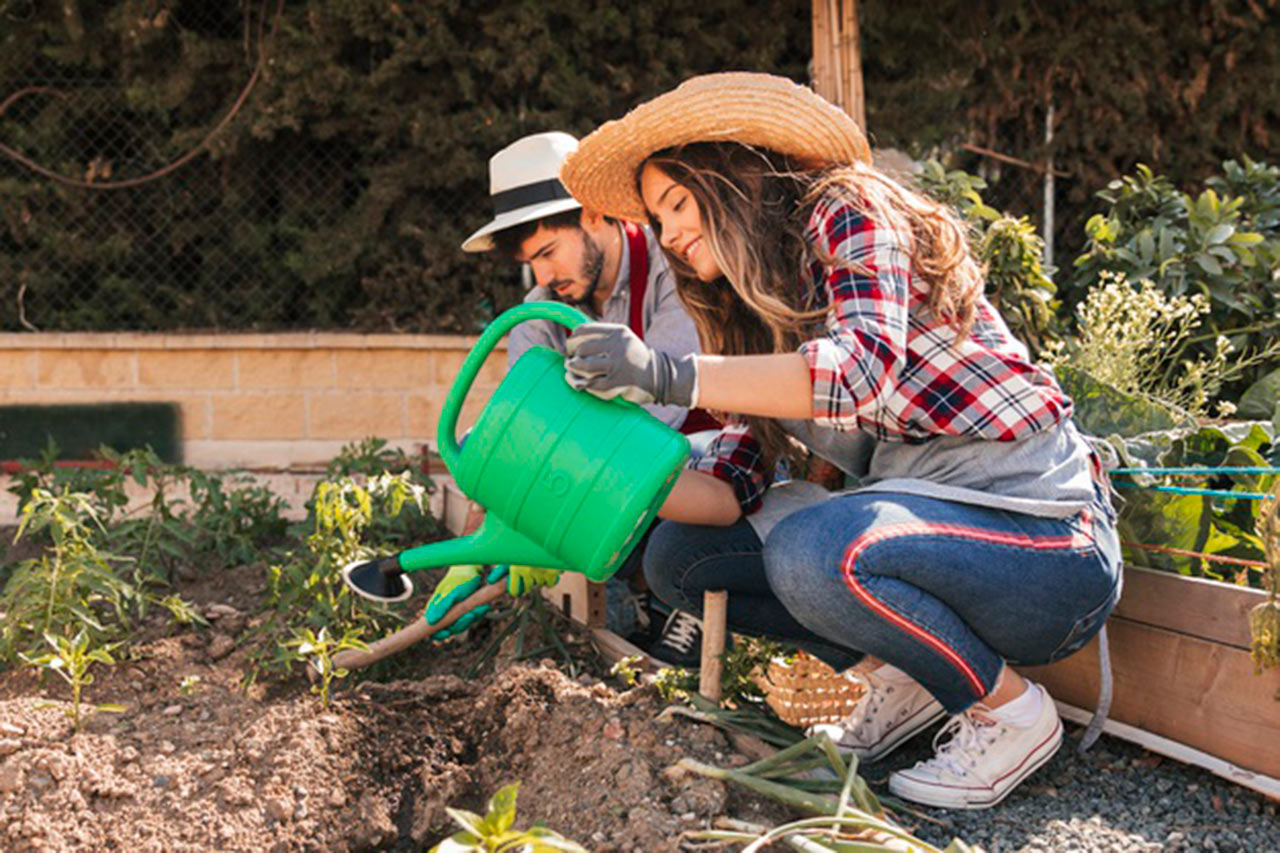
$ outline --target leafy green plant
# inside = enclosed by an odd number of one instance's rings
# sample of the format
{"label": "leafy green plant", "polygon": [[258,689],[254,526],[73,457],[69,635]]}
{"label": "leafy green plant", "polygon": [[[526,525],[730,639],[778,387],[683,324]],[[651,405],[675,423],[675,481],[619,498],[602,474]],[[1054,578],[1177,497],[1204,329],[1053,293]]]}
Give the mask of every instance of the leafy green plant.
{"label": "leafy green plant", "polygon": [[197,675],[188,675],[183,677],[179,684],[179,694],[183,696],[191,696],[196,694],[200,688],[201,677]]}
{"label": "leafy green plant", "polygon": [[88,494],[69,492],[55,494],[35,486],[23,507],[16,538],[43,533],[52,543],[40,556],[19,562],[0,595],[0,609],[7,614],[0,632],[0,657],[11,659],[18,653],[33,650],[43,635],[66,636],[84,631],[94,645],[117,636],[129,625],[132,610],[140,604],[141,591],[120,575],[114,567],[125,559],[102,551],[94,541],[101,526],[98,507]]}
{"label": "leafy green plant", "polygon": [[195,536],[189,524],[177,511],[179,504],[173,493],[186,479],[189,469],[164,463],[150,448],[135,449],[122,454],[104,446],[99,452],[101,457],[121,479],[105,481],[111,485],[104,489],[105,495],[124,494],[123,484],[129,480],[153,493],[149,502],[130,513],[126,502],[112,501],[112,514],[103,520],[102,535],[105,548],[132,556],[132,581],[139,589],[167,583],[176,564],[189,559]]}
{"label": "leafy green plant", "polygon": [[[377,557],[375,549],[364,541],[375,513],[395,515],[411,504],[426,514],[426,491],[403,474],[384,474],[368,479],[363,485],[350,476],[318,482],[311,502],[313,531],[305,539],[305,548],[288,551],[281,562],[269,566],[269,606],[273,611],[272,618],[263,626],[275,632],[292,634],[307,629],[315,631],[325,628],[344,637],[358,638],[379,634],[402,623],[403,618],[386,606],[352,594],[342,579],[342,569],[350,563]],[[273,668],[286,668],[297,658],[288,647],[278,642],[274,658],[266,664]]]}
{"label": "leafy green plant", "polygon": [[[1238,351],[1262,351],[1280,325],[1280,285],[1274,275],[1280,256],[1280,170],[1245,158],[1243,164],[1231,160],[1223,164],[1224,176],[1210,179],[1198,195],[1179,191],[1172,182],[1140,164],[1135,173],[1111,182],[1098,196],[1108,205],[1105,212],[1092,216],[1086,224],[1087,248],[1076,260],[1075,284],[1081,294],[1091,288],[1104,271],[1123,274],[1133,281],[1148,279],[1163,293],[1173,297],[1199,293],[1207,300],[1206,331],[1185,340],[1191,351],[1211,355],[1220,337],[1226,337]],[[1240,388],[1262,375],[1262,361],[1245,370]]]}
{"label": "leafy green plant", "polygon": [[[111,652],[119,643],[112,643],[90,649],[91,637],[82,629],[73,638],[45,633],[44,640],[53,651],[38,655],[22,655],[23,660],[30,665],[55,673],[66,681],[72,688],[72,703],[70,709],[64,709],[64,714],[73,721],[74,730],[78,732],[85,715],[82,715],[82,693],[84,688],[93,683],[94,677],[89,669],[95,664],[115,665]],[[126,712],[127,707],[117,704],[90,705],[88,716],[101,712]]]}
{"label": "leafy green plant", "polygon": [[[327,466],[328,479],[351,477],[359,481],[390,473],[404,476],[409,482],[419,487],[429,496],[434,490],[434,485],[425,472],[424,460],[406,454],[403,450],[389,447],[387,440],[370,435],[360,441],[344,445],[337,456]],[[425,503],[408,503],[394,514],[375,513],[369,524],[367,538],[392,546],[404,547],[422,542],[441,533],[441,528],[427,510]]]}
{"label": "leafy green plant", "polygon": [[322,627],[317,633],[307,627],[295,633],[292,638],[284,642],[284,646],[295,653],[297,659],[313,667],[321,680],[311,687],[311,692],[320,697],[323,708],[329,708],[331,683],[336,679],[343,678],[348,674],[348,670],[335,666],[332,655],[344,650],[368,651],[370,647],[349,630],[336,640],[329,635],[327,627]]}
{"label": "leafy green plant", "polygon": [[1055,314],[1058,304],[1056,297],[1057,289],[1051,278],[1054,270],[1045,265],[1043,241],[1027,218],[1003,214],[985,203],[980,192],[987,187],[986,180],[959,170],[947,170],[935,158],[924,162],[917,180],[922,190],[937,200],[952,206],[970,225],[972,250],[985,272],[987,294],[1017,337],[1025,343],[1034,356],[1059,336]]}
{"label": "leafy green plant", "polygon": [[[1144,397],[1197,416],[1208,416],[1209,405],[1224,385],[1248,372],[1254,366],[1280,357],[1280,340],[1273,340],[1258,351],[1234,354],[1231,342],[1220,335],[1211,351],[1186,358],[1189,342],[1211,307],[1204,294],[1168,295],[1147,279],[1132,285],[1122,273],[1102,272],[1100,282],[1077,308],[1077,335],[1048,349],[1044,359],[1054,366],[1086,371],[1096,379],[1124,393]],[[1219,402],[1219,414],[1233,413],[1234,404]]]}
{"label": "leafy green plant", "polygon": [[[56,493],[67,492],[87,495],[94,505],[94,514],[104,521],[111,518],[117,511],[129,503],[124,487],[126,473],[111,461],[96,465],[63,467],[56,464],[62,450],[51,436],[39,458],[18,460],[20,469],[13,475],[8,491],[17,497],[19,515],[23,510],[37,488]],[[107,449],[103,448],[99,450],[100,463]]]}
{"label": "leafy green plant", "polygon": [[537,825],[526,830],[514,829],[519,782],[502,787],[489,801],[487,811],[483,817],[468,811],[447,807],[446,812],[462,829],[433,847],[429,853],[556,853],[587,853],[585,848],[549,829]]}
{"label": "leafy green plant", "polygon": [[222,566],[241,565],[261,560],[270,555],[284,538],[289,526],[284,516],[285,501],[269,489],[256,483],[250,476],[242,474],[208,472],[191,468],[188,473],[192,507],[188,520],[195,532],[194,550],[196,554],[213,554]]}
{"label": "leafy green plant", "polygon": [[[1118,502],[1120,538],[1126,543],[1126,563],[1223,581],[1260,587],[1262,579],[1258,569],[1248,565],[1233,566],[1183,554],[1158,552],[1144,545],[1253,561],[1263,560],[1263,543],[1257,532],[1259,504],[1249,496],[1272,489],[1278,480],[1275,475],[1220,474],[1209,471],[1201,478],[1135,475],[1113,478],[1124,499]],[[1144,433],[1128,438],[1112,437],[1110,441],[1125,466],[1172,467],[1190,466],[1219,467],[1267,466],[1274,463],[1276,435],[1272,424],[1242,422]],[[1226,492],[1226,497],[1155,490],[1152,486],[1200,487]],[[1230,498],[1230,492],[1241,492],[1241,498]]]}

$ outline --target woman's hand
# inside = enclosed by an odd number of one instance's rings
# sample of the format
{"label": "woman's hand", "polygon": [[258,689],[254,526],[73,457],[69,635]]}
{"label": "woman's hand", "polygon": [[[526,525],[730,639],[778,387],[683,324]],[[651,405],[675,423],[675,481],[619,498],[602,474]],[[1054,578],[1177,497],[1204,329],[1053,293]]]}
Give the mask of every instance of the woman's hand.
{"label": "woman's hand", "polygon": [[587,391],[604,399],[619,397],[641,404],[654,403],[694,408],[697,395],[697,360],[692,354],[677,358],[648,346],[625,325],[593,322],[583,324],[574,329],[567,340],[566,381],[574,388]]}

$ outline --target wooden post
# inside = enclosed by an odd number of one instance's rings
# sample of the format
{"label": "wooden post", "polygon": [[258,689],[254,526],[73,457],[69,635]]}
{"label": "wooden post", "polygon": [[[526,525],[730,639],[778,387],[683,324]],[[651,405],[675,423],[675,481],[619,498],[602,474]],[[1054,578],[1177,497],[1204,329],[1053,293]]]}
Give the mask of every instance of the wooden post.
{"label": "wooden post", "polygon": [[860,52],[860,37],[857,0],[813,0],[812,10],[813,66],[813,87],[815,91],[847,112],[866,131],[865,104]]}
{"label": "wooden post", "polygon": [[727,623],[727,591],[708,591],[704,593],[703,612],[703,626],[699,686],[699,693],[710,700],[718,703],[722,696],[721,685],[722,663],[721,656],[725,647]]}

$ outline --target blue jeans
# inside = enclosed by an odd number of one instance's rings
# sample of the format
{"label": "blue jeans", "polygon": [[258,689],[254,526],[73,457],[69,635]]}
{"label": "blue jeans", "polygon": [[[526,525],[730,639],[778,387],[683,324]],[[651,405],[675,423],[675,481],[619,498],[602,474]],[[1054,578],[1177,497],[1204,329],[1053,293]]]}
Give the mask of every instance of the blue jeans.
{"label": "blue jeans", "polygon": [[776,637],[805,649],[839,670],[869,653],[906,671],[931,692],[950,713],[959,713],[990,692],[1004,663],[1043,664],[1074,653],[1098,632],[1120,595],[1119,548],[1113,513],[1104,495],[1075,517],[1057,520],[900,493],[858,493],[839,496],[786,517],[762,543],[745,520],[725,529],[665,522],[653,531],[643,565],[653,592],[673,607],[700,613],[702,591],[728,589],[728,620],[734,631]]}

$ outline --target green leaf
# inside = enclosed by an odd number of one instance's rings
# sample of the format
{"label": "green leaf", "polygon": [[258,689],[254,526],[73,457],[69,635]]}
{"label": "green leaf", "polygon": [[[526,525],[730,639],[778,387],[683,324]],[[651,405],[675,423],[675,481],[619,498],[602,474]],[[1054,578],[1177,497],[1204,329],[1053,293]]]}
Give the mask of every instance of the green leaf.
{"label": "green leaf", "polygon": [[1233,245],[1238,246],[1256,245],[1265,241],[1263,235],[1253,232],[1236,232],[1226,241]]}
{"label": "green leaf", "polygon": [[1210,229],[1206,235],[1206,243],[1209,245],[1217,245],[1223,243],[1235,233],[1235,225],[1228,223],[1221,223]]}
{"label": "green leaf", "polygon": [[1206,273],[1212,276],[1221,276],[1223,271],[1221,265],[1217,259],[1210,255],[1202,253],[1196,255],[1194,259],[1195,263]]}
{"label": "green leaf", "polygon": [[1280,369],[1276,369],[1261,377],[1243,393],[1238,402],[1237,413],[1239,417],[1251,419],[1267,419],[1271,417],[1280,399]]}
{"label": "green leaf", "polygon": [[516,805],[519,783],[515,782],[502,788],[494,794],[489,803],[489,814],[485,820],[500,833],[505,832],[514,824],[516,813]]}

